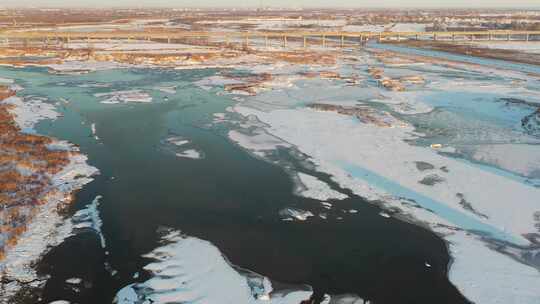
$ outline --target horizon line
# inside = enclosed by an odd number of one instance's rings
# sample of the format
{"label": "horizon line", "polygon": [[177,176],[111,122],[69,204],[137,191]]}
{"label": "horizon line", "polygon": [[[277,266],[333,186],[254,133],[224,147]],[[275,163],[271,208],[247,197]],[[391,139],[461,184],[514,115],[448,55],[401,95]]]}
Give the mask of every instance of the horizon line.
{"label": "horizon line", "polygon": [[480,6],[470,7],[472,6],[433,6],[429,5],[413,6],[397,6],[393,5],[383,6],[373,6],[369,5],[359,6],[311,6],[307,5],[295,6],[278,6],[270,5],[262,7],[255,5],[241,6],[243,7],[233,6],[204,6],[206,5],[196,6],[145,5],[127,6],[103,6],[79,5],[57,6],[16,5],[0,5],[0,9],[71,9],[75,8],[80,9],[159,9],[233,9],[241,11],[245,10],[262,9],[292,9],[290,10],[307,9],[335,10],[344,9],[388,9],[411,10],[420,10],[424,9],[431,10],[444,10],[448,9],[467,10],[509,10],[513,11],[526,10],[540,10],[540,5],[536,6]]}

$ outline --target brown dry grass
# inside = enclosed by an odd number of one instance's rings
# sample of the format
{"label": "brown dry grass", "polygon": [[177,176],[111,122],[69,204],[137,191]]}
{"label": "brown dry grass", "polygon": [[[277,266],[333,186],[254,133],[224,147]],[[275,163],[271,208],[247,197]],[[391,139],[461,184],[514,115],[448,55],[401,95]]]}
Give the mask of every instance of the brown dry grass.
{"label": "brown dry grass", "polygon": [[38,135],[24,134],[14,122],[14,116],[9,111],[12,106],[1,101],[16,94],[6,86],[0,86],[0,209],[0,215],[3,221],[0,230],[3,235],[7,236],[6,244],[0,244],[0,259],[4,254],[6,248],[15,244],[19,235],[26,230],[26,226],[32,218],[37,206],[45,201],[45,197],[49,194],[51,182],[50,176],[58,172],[69,163],[70,151],[52,151],[46,146],[52,142],[50,138]]}

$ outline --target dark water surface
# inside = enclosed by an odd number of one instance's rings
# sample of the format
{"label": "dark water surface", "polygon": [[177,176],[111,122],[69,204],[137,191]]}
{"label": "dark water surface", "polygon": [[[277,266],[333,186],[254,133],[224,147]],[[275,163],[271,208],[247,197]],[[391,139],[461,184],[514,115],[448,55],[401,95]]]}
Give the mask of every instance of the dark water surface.
{"label": "dark water surface", "polygon": [[[447,280],[449,255],[444,241],[426,229],[379,215],[380,209],[347,192],[352,198],[335,202],[331,211],[322,208],[319,201],[293,196],[294,185],[289,175],[280,167],[253,157],[226,139],[227,126],[211,125],[212,113],[221,112],[233,102],[229,99],[198,88],[191,83],[216,72],[211,70],[172,71],[143,69],[139,70],[114,70],[74,76],[50,75],[43,68],[15,69],[0,68],[0,76],[16,79],[25,89],[19,95],[41,95],[56,103],[60,97],[70,100],[69,104],[57,106],[65,116],[52,123],[47,121],[39,124],[38,132],[76,143],[89,158],[89,163],[101,170],[101,175],[77,194],[71,213],[82,208],[98,195],[103,195],[100,208],[108,254],[100,247],[99,239],[94,233],[82,233],[71,237],[48,254],[40,265],[40,271],[51,276],[46,286],[41,303],[62,299],[77,303],[99,304],[111,302],[118,289],[130,283],[149,279],[144,273],[136,280],[132,276],[149,262],[140,256],[159,246],[159,227],[169,227],[214,243],[233,264],[257,272],[283,284],[310,284],[318,297],[324,294],[354,293],[378,303],[462,303],[467,302]],[[112,105],[100,104],[94,93],[143,88],[154,96],[154,103]],[[162,141],[172,133],[189,139],[197,149],[204,152],[205,157],[198,160],[179,158],[160,147]],[[295,207],[317,213],[328,212],[328,220],[313,217],[304,222],[284,222],[277,213],[285,207]],[[74,290],[64,280],[78,276],[86,282],[80,290]],[[151,89],[157,86],[177,85],[177,94],[168,94]],[[76,86],[85,83],[111,84],[109,88]],[[95,123],[99,142],[91,136],[90,123]],[[356,214],[344,213],[350,209],[359,210]]]}

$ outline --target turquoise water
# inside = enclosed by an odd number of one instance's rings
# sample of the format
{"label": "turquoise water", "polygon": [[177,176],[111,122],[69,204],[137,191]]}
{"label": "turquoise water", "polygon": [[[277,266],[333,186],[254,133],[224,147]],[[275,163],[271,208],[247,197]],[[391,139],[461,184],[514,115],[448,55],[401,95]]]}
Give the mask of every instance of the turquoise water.
{"label": "turquoise water", "polygon": [[482,222],[465,213],[465,211],[459,211],[450,207],[427,196],[407,188],[376,173],[356,165],[348,163],[344,163],[340,165],[353,177],[366,181],[370,184],[397,197],[405,198],[413,201],[423,208],[432,211],[440,217],[448,221],[465,230],[475,231],[486,236],[504,241],[520,244],[526,244],[525,240],[520,240],[505,232],[491,225]]}

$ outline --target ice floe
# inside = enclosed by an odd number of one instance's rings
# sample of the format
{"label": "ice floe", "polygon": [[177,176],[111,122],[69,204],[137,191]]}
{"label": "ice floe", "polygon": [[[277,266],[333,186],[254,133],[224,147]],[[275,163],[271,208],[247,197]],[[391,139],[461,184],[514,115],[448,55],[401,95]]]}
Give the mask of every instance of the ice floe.
{"label": "ice floe", "polygon": [[73,223],[73,227],[77,229],[91,229],[99,235],[102,248],[106,248],[106,243],[101,229],[102,225],[102,220],[101,220],[98,208],[102,196],[98,195],[92,202],[83,209],[76,212],[71,219]]}
{"label": "ice floe", "polygon": [[277,149],[275,148],[280,147],[290,147],[290,145],[279,139],[269,134],[261,129],[254,129],[256,130],[249,131],[231,130],[228,132],[228,136],[231,140],[239,145],[252,151],[261,152]]}
{"label": "ice floe", "polygon": [[167,142],[172,144],[176,146],[182,146],[190,143],[190,141],[182,137],[178,136],[171,136],[166,139]]}
{"label": "ice floe", "polygon": [[147,103],[152,102],[152,98],[147,92],[140,90],[127,90],[123,91],[117,91],[106,93],[98,93],[94,94],[94,96],[103,100],[99,101],[102,103],[109,104],[128,103],[132,102],[143,103]]}
{"label": "ice floe", "polygon": [[213,122],[216,123],[225,122],[226,120],[226,116],[228,116],[224,113],[213,113]]}
{"label": "ice floe", "polygon": [[298,176],[302,185],[301,185],[297,191],[298,194],[305,197],[323,201],[331,199],[335,199],[339,200],[343,199],[348,198],[348,196],[335,190],[331,189],[329,185],[315,177],[304,173],[298,173]]}
{"label": "ice floe", "polygon": [[80,284],[82,283],[82,279],[81,278],[77,278],[73,277],[75,278],[69,278],[64,281],[69,284],[73,284],[75,285]]}
{"label": "ice floe", "polygon": [[370,301],[362,299],[362,298],[357,295],[353,294],[343,294],[341,295],[325,295],[325,296],[322,303],[333,304],[370,304]]}
{"label": "ice floe", "polygon": [[97,124],[93,123],[91,125],[91,129],[92,137],[93,135],[94,139],[99,140],[99,137],[97,136],[96,129],[96,125]]}
{"label": "ice floe", "polygon": [[[121,289],[116,295],[115,303],[120,304],[153,303],[233,304],[244,303],[266,303],[297,304],[304,300],[309,299],[312,293],[311,289],[299,290],[274,290],[269,280],[258,275],[247,277],[233,267],[214,245],[206,241],[191,237],[183,236],[178,232],[171,232],[163,237],[165,244],[144,256],[155,261],[143,267],[152,274],[151,278],[145,282],[131,284]],[[249,285],[255,282],[255,286]]]}
{"label": "ice floe", "polygon": [[385,212],[380,212],[379,215],[386,218],[390,218],[390,215]]}
{"label": "ice floe", "polygon": [[313,217],[314,215],[312,212],[296,208],[286,208],[279,211],[279,214],[283,220],[288,221],[296,219],[296,220],[303,221],[307,220],[309,217]]}
{"label": "ice floe", "polygon": [[156,87],[155,89],[164,93],[171,94],[171,95],[176,94],[176,86],[159,86],[161,87]]}
{"label": "ice floe", "polygon": [[200,159],[204,156],[203,155],[201,152],[194,149],[188,149],[181,152],[178,152],[175,154],[177,157],[195,159]]}
{"label": "ice floe", "polygon": [[51,64],[45,65],[50,69],[50,73],[56,74],[71,75],[76,75],[89,73],[94,71],[103,70],[109,70],[124,67],[127,65],[120,64],[115,62],[84,60],[86,61],[72,60],[67,60],[63,62],[56,64]]}
{"label": "ice floe", "polygon": [[[86,88],[106,88],[111,86],[111,84],[109,83],[91,82],[84,82],[86,83],[78,84],[77,87]],[[64,85],[66,85],[66,83],[61,84]],[[60,83],[57,84],[60,85]]]}
{"label": "ice floe", "polygon": [[201,159],[205,157],[203,152],[195,148],[193,144],[190,140],[178,135],[171,135],[163,140],[161,145],[162,149],[170,153],[172,153],[176,156],[180,158],[197,159]]}
{"label": "ice floe", "polygon": [[332,204],[327,202],[321,202],[321,205],[324,206],[322,207],[326,209],[330,209],[332,208]]}

